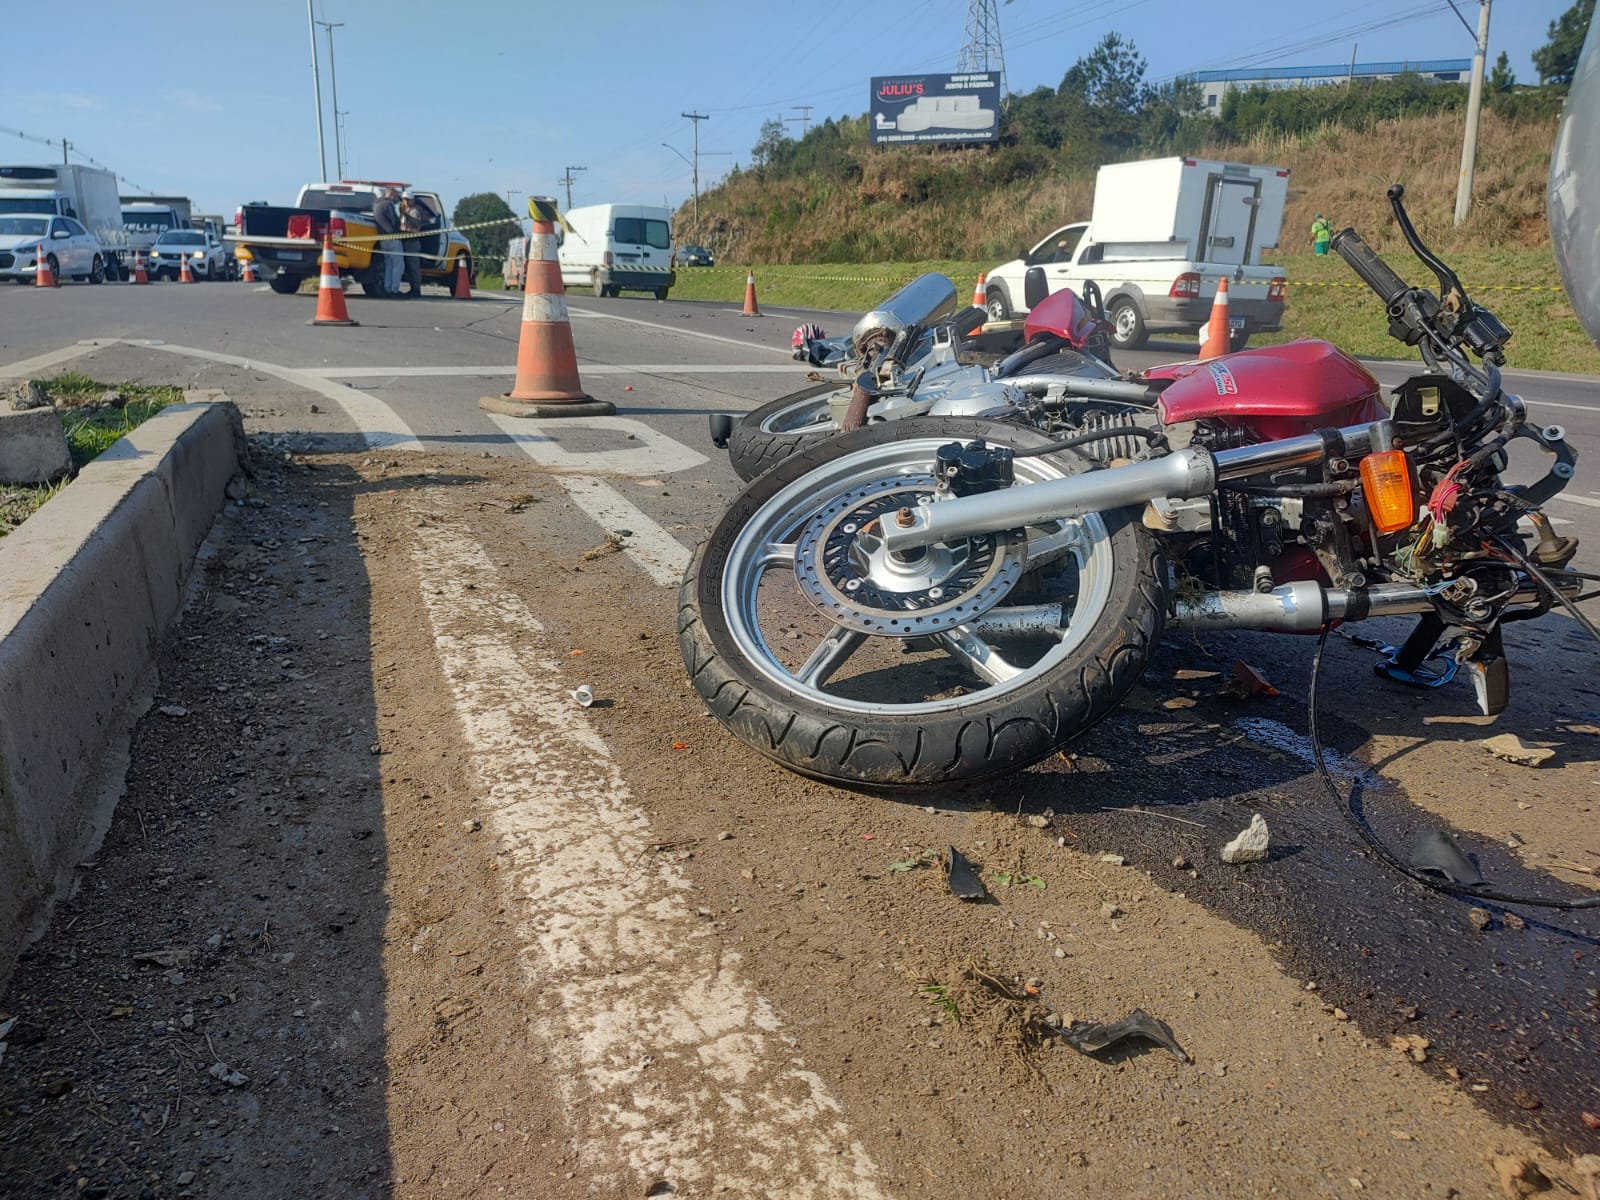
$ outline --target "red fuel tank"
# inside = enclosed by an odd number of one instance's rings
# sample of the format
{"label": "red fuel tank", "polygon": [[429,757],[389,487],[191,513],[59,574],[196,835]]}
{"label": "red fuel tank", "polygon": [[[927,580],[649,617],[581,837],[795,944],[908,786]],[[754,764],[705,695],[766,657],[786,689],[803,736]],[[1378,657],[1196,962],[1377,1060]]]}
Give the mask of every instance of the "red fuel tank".
{"label": "red fuel tank", "polygon": [[1281,345],[1241,351],[1207,361],[1189,362],[1154,368],[1145,373],[1150,380],[1173,380],[1160,395],[1159,414],[1166,425],[1214,418],[1251,431],[1263,441],[1296,436],[1316,429],[1356,424],[1386,417],[1378,380],[1352,357],[1325,340],[1305,339]]}

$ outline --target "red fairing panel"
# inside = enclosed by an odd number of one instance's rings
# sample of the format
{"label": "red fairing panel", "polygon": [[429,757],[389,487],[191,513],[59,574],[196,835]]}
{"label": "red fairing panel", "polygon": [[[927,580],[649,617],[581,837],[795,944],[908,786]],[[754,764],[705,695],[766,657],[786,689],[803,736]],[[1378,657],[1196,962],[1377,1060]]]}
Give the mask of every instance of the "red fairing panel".
{"label": "red fairing panel", "polygon": [[1079,297],[1070,290],[1062,290],[1053,293],[1029,312],[1024,325],[1024,341],[1030,343],[1043,334],[1055,334],[1068,340],[1075,348],[1082,349],[1095,331],[1096,323]]}
{"label": "red fairing panel", "polygon": [[1158,408],[1164,424],[1215,418],[1250,430],[1263,440],[1286,438],[1321,428],[1349,425],[1380,419],[1389,415],[1381,400],[1379,382],[1359,362],[1327,341],[1306,338],[1282,345],[1242,351],[1217,358],[1154,368],[1145,373],[1148,378],[1174,380],[1162,393]]}

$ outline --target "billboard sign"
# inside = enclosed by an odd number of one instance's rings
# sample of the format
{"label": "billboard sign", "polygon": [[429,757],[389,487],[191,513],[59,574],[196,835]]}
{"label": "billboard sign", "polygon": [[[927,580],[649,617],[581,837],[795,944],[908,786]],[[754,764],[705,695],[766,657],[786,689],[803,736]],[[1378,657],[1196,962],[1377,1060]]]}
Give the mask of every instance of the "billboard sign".
{"label": "billboard sign", "polygon": [[917,75],[876,77],[871,78],[870,120],[872,144],[912,144],[989,142],[998,140],[999,72],[971,72],[959,74]]}

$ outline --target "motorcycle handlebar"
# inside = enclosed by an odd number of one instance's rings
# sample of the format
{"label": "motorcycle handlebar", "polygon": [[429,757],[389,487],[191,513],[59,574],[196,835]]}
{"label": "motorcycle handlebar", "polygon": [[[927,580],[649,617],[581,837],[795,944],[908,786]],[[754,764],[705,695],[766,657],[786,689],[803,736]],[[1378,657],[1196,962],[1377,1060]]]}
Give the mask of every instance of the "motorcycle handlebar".
{"label": "motorcycle handlebar", "polygon": [[1411,289],[1352,228],[1346,228],[1332,237],[1332,247],[1384,302],[1386,308]]}

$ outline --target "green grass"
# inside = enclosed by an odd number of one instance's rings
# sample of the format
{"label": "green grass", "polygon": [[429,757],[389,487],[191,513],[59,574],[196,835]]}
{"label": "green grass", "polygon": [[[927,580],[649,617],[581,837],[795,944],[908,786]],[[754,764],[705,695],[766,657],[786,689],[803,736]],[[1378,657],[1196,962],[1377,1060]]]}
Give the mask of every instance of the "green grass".
{"label": "green grass", "polygon": [[[180,387],[127,383],[109,386],[72,371],[38,383],[60,415],[75,469],[82,467],[108,449],[117,440],[162,409],[183,399]],[[8,486],[0,487],[0,538],[18,527],[70,482],[64,479],[53,484]],[[116,402],[103,401],[108,391],[120,394]]]}
{"label": "green grass", "polygon": [[[1493,310],[1514,333],[1506,357],[1511,367],[1600,375],[1600,354],[1581,330],[1563,291],[1551,249],[1512,247],[1489,251],[1459,251],[1448,256],[1474,300]],[[1379,302],[1340,259],[1303,254],[1284,259],[1290,286],[1283,333],[1252,339],[1252,344],[1267,344],[1303,337],[1322,337],[1357,355],[1414,359],[1417,355],[1389,337]],[[940,260],[910,263],[894,263],[755,266],[758,301],[767,306],[865,311],[914,276],[929,271],[943,272],[956,283],[959,303],[967,299],[978,274],[998,264],[989,262]],[[672,294],[679,299],[743,302],[746,267],[680,268]],[[1436,289],[1436,281],[1405,249],[1383,246],[1381,251],[1404,278]]]}

